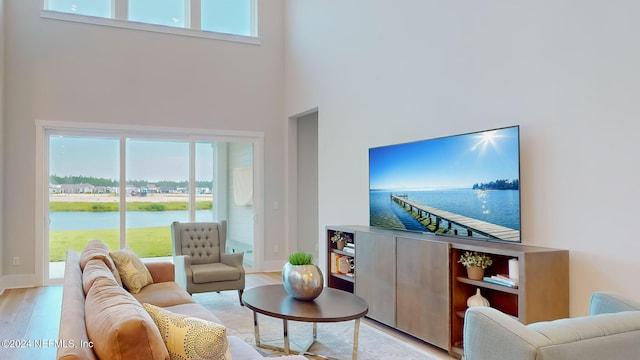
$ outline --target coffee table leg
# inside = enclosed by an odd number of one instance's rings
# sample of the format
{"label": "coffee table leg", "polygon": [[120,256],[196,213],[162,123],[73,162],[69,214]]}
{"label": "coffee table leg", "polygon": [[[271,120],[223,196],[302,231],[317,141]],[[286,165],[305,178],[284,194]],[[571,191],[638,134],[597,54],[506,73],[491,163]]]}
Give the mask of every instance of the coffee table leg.
{"label": "coffee table leg", "polygon": [[313,342],[317,341],[317,324],[315,321],[313,324]]}
{"label": "coffee table leg", "polygon": [[360,323],[360,318],[356,319],[355,318],[354,329],[353,347],[352,356],[352,360],[357,360],[358,346],[359,329]]}
{"label": "coffee table leg", "polygon": [[259,328],[258,321],[257,312],[254,311],[253,313],[254,327],[254,333],[256,346],[261,346],[260,339]]}
{"label": "coffee table leg", "polygon": [[288,320],[284,319],[283,320],[283,327],[284,347],[284,351],[286,355],[290,354],[290,347],[288,333]]}

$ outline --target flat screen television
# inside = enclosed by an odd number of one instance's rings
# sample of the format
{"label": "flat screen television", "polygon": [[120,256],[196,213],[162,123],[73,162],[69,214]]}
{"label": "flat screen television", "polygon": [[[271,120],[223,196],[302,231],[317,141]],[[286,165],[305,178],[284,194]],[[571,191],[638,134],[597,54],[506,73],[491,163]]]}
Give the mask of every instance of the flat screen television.
{"label": "flat screen television", "polygon": [[369,149],[369,166],[370,226],[383,228],[430,233],[480,240],[512,242],[521,242],[520,228],[521,222],[520,185],[519,126],[508,127],[373,148]]}

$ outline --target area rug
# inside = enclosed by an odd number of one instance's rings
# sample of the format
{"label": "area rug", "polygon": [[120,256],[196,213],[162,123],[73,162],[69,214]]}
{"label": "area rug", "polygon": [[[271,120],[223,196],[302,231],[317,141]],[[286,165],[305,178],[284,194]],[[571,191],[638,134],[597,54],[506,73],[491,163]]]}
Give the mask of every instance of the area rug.
{"label": "area rug", "polygon": [[[253,321],[253,311],[239,304],[237,291],[225,291],[220,293],[193,294],[194,300],[207,308],[215,314],[227,328],[228,334],[236,336],[255,347],[255,341]],[[366,323],[369,321],[361,321],[359,333],[358,360],[387,359],[402,359],[439,360],[437,358],[412,345],[403,342]],[[353,340],[354,321],[335,323],[318,323],[318,341],[308,351],[337,359],[351,359]],[[282,320],[258,314],[258,320],[260,328],[261,341],[278,346],[283,347]],[[300,348],[307,344],[312,337],[312,323],[289,321],[289,336],[292,349]],[[274,351],[261,348],[256,349],[266,356],[283,354]],[[316,357],[305,355],[308,359],[316,359]]]}

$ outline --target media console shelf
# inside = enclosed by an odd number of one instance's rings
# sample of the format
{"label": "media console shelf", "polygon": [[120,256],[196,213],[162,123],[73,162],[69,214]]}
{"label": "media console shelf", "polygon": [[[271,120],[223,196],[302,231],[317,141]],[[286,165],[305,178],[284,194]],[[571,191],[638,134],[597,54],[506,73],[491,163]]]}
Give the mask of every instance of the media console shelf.
{"label": "media console shelf", "polygon": [[[467,308],[467,299],[480,289],[482,295],[490,301],[490,306],[510,315],[525,324],[569,317],[569,254],[567,250],[562,250],[514,244],[470,240],[433,235],[378,229],[365,226],[330,226],[326,228],[328,245],[328,269],[331,269],[331,254],[353,256],[357,269],[357,277],[328,273],[328,286],[352,292],[364,298],[370,305],[368,317],[397,329],[448,351],[453,355],[462,356],[464,315]],[[508,273],[509,259],[518,259],[519,283],[517,289],[467,278],[466,268],[457,261],[464,251],[475,251],[485,253],[492,257],[493,264],[485,270],[485,276]],[[337,230],[351,234],[357,250],[354,254],[344,254],[335,248],[330,239]]]}
{"label": "media console shelf", "polygon": [[[327,273],[328,271],[327,281],[328,287],[335,288],[349,292],[354,293],[355,273],[355,263],[352,268],[351,266],[355,258],[355,233],[352,229],[336,227],[327,229],[327,241],[329,252],[327,258]],[[338,231],[350,239],[350,247],[354,250],[346,249],[338,250],[337,244],[330,240]],[[340,259],[349,261],[349,268],[345,268],[345,264],[340,270]]]}

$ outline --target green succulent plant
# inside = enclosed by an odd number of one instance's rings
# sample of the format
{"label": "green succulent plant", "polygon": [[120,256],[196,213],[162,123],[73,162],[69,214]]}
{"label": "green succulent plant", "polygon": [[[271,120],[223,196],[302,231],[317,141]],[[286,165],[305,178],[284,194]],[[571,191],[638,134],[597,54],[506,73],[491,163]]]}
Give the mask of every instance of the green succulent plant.
{"label": "green succulent plant", "polygon": [[291,253],[289,256],[288,260],[291,265],[311,265],[313,262],[313,254],[302,251],[296,251],[298,252]]}

